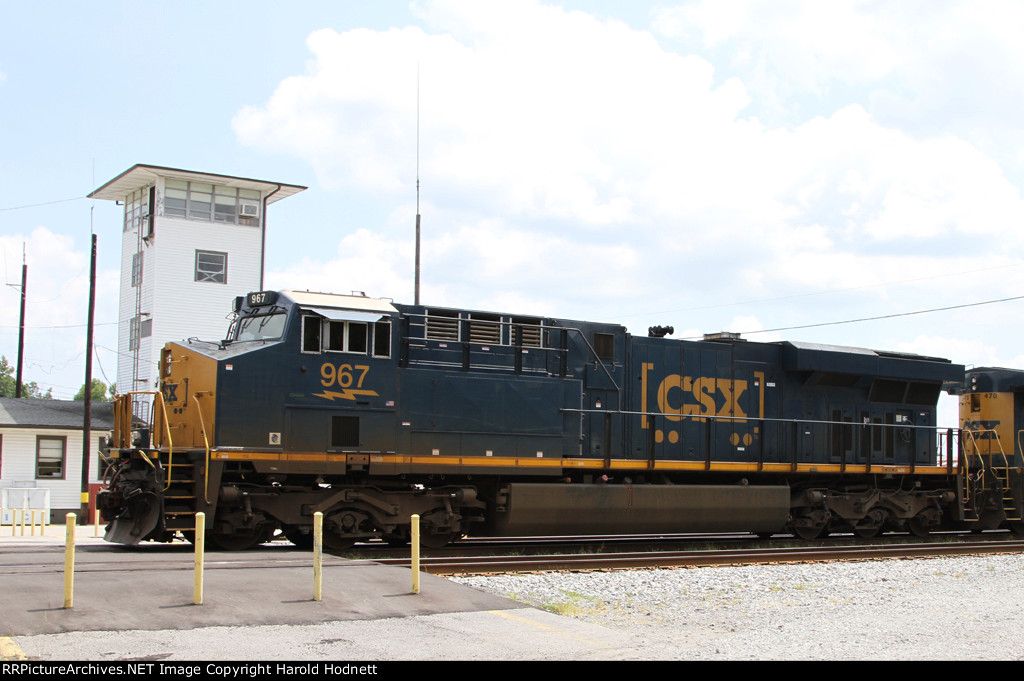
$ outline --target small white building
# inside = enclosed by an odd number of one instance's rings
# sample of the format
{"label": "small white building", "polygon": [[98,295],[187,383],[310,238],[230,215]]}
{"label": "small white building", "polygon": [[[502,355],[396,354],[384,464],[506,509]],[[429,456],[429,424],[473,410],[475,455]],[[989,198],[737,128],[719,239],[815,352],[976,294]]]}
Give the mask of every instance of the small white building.
{"label": "small white building", "polygon": [[[79,512],[81,505],[83,449],[82,435],[83,431],[84,402],[42,399],[0,398],[0,514],[5,525],[12,522],[10,509],[49,510],[47,521],[63,522],[66,512]],[[101,483],[107,466],[99,454],[102,439],[113,427],[113,411],[111,402],[93,402],[91,407],[88,464],[88,484],[91,493]],[[96,496],[90,493],[90,505]]]}
{"label": "small white building", "polygon": [[121,392],[155,390],[160,350],[166,342],[196,337],[206,340],[220,340],[228,328],[227,316],[235,298],[263,288],[264,249],[267,205],[305,190],[303,186],[156,166],[137,164],[90,193],[89,198],[114,200],[124,205],[119,312],[117,390]]}

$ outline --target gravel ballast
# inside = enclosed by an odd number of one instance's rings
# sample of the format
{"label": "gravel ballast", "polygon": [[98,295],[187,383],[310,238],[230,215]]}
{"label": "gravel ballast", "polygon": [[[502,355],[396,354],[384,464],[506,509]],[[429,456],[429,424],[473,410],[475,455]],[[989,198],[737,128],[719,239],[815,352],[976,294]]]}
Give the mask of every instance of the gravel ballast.
{"label": "gravel ballast", "polygon": [[647,659],[686,660],[1021,660],[1024,652],[1024,555],[970,557],[709,568],[537,574],[452,578],[457,582],[585,621],[631,632]]}

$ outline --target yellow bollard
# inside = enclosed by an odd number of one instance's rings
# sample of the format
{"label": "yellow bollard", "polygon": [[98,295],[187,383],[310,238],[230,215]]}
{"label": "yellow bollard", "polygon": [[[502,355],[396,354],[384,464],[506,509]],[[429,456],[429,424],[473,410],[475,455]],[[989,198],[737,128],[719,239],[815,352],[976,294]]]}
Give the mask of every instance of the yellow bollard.
{"label": "yellow bollard", "polygon": [[73,600],[74,562],[76,514],[69,512],[66,516],[66,535],[65,558],[64,583],[64,608],[73,608]]}
{"label": "yellow bollard", "polygon": [[98,505],[95,506],[93,511],[94,519],[94,537],[98,537],[99,523],[100,513],[99,513]]}
{"label": "yellow bollard", "polygon": [[417,513],[411,516],[411,540],[412,594],[420,594],[420,530],[419,523],[420,517]]}
{"label": "yellow bollard", "polygon": [[323,513],[318,511],[314,515],[313,535],[314,565],[314,592],[313,601],[322,601],[322,544],[323,522]]}
{"label": "yellow bollard", "polygon": [[205,513],[199,511],[195,517],[195,565],[194,588],[194,604],[203,604],[203,580],[204,558],[205,536]]}
{"label": "yellow bollard", "polygon": [[30,536],[33,537],[35,536],[36,522],[36,510],[32,508],[30,519]]}
{"label": "yellow bollard", "polygon": [[21,511],[20,536],[25,536],[25,520],[27,513],[27,506],[24,506]]}

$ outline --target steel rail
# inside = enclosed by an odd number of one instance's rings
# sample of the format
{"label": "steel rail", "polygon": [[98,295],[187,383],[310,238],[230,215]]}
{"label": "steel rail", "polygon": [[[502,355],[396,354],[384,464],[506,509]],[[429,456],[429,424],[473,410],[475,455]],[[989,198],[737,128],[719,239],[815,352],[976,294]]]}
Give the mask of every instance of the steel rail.
{"label": "steel rail", "polygon": [[[899,558],[922,558],[965,555],[1024,553],[1024,541],[970,542],[892,545],[888,546],[798,547],[736,550],[684,551],[516,556],[452,557],[430,557],[421,559],[421,570],[435,575],[502,574],[528,572],[573,571],[601,571],[610,570],[726,566],[872,560]],[[410,560],[403,558],[374,560],[383,565],[408,566]]]}

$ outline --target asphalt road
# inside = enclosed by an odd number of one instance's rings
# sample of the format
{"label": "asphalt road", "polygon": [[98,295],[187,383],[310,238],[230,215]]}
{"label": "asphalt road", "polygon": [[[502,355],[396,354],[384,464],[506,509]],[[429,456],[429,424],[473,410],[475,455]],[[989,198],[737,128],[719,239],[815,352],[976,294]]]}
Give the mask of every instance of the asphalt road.
{"label": "asphalt road", "polygon": [[421,573],[421,592],[413,594],[411,570],[324,556],[322,601],[313,600],[312,554],[277,544],[242,552],[211,551],[206,556],[202,605],[193,604],[194,556],[190,544],[121,547],[101,541],[90,526],[77,528],[73,606],[64,608],[64,527],[51,525],[45,537],[10,537],[10,527],[0,528],[0,613],[0,657],[6,660],[236,660],[496,660],[643,659],[628,634],[566,618]]}

